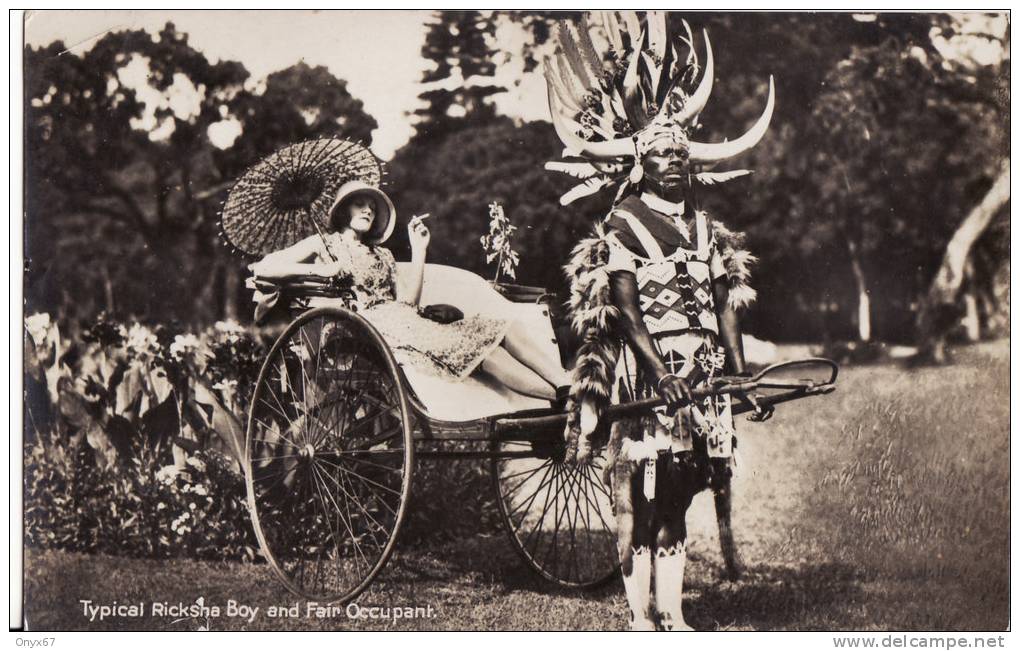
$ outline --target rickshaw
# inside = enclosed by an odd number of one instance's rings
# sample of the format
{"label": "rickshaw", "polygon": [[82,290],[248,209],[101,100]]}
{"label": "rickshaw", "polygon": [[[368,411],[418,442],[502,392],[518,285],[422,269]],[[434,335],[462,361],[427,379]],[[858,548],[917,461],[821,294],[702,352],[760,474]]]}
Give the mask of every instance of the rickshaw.
{"label": "rickshaw", "polygon": [[[276,339],[262,364],[247,420],[244,469],[252,524],[265,559],[289,591],[315,602],[348,602],[362,593],[382,570],[392,554],[406,516],[413,485],[416,458],[480,458],[488,460],[501,518],[515,551],[532,571],[561,587],[592,588],[613,579],[619,570],[609,489],[603,481],[604,452],[582,465],[567,463],[563,431],[567,416],[545,402],[519,395],[481,376],[448,382],[400,365],[388,343],[353,307],[350,290],[322,277],[301,277],[275,286],[285,301],[304,303],[310,298],[336,298],[343,306],[302,309]],[[543,292],[496,292],[492,284],[466,271],[431,263],[426,270],[422,305],[448,302],[469,313],[497,314],[524,321],[535,338],[555,351],[559,345],[552,322],[551,297]],[[813,358],[770,366],[753,377],[722,377],[695,396],[756,390],[767,405],[833,391],[838,369],[830,360]],[[714,493],[723,557],[731,576],[739,570],[731,526],[730,488],[727,482]],[[634,416],[659,404],[654,398],[611,407],[604,417],[609,420]],[[734,414],[750,411],[751,406],[735,402]],[[463,448],[468,440],[487,447],[483,450]]]}

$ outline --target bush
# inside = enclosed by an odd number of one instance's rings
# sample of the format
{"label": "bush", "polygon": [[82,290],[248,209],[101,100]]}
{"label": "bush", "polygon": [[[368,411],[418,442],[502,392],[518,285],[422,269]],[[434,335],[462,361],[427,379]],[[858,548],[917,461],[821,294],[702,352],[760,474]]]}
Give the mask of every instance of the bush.
{"label": "bush", "polygon": [[[489,460],[485,459],[419,459],[413,476],[412,497],[400,539],[405,544],[455,540],[482,533],[490,534],[499,530],[500,524],[497,497],[490,478]],[[454,451],[472,451],[484,449],[482,442],[445,443],[441,450]],[[420,444],[417,449],[424,449],[427,444]]]}
{"label": "bush", "polygon": [[[26,544],[35,547],[158,558],[253,559],[258,548],[249,519],[244,483],[238,460],[243,442],[243,422],[266,347],[259,336],[225,321],[197,335],[166,326],[151,328],[137,323],[122,325],[102,316],[67,338],[45,314],[26,318],[26,394],[25,497]],[[454,539],[499,528],[499,518],[487,460],[419,460],[414,478],[413,497],[400,539],[405,544]],[[443,449],[474,450],[481,444],[461,443]]]}
{"label": "bush", "polygon": [[155,558],[184,557],[206,559],[254,559],[257,547],[248,519],[243,482],[230,461],[218,453],[204,450],[187,457],[183,469],[173,465],[159,466],[154,455],[141,450],[126,463],[106,465],[97,462],[101,456],[79,436],[64,440],[57,437],[44,437],[25,447],[25,542],[32,547]]}

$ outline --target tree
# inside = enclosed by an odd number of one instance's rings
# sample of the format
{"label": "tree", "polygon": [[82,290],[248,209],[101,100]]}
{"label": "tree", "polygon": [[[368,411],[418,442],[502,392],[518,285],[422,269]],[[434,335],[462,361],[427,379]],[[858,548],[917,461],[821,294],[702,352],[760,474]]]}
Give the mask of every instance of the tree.
{"label": "tree", "polygon": [[426,71],[421,81],[428,88],[418,96],[426,105],[413,112],[418,118],[415,137],[419,139],[435,139],[470,122],[484,122],[495,118],[495,110],[490,100],[492,96],[505,91],[504,87],[489,82],[496,70],[495,51],[493,44],[496,21],[492,15],[476,11],[443,12],[433,14],[422,50],[422,57],[435,63],[435,68]]}
{"label": "tree", "polygon": [[561,146],[549,123],[517,123],[503,116],[487,124],[468,125],[448,134],[438,142],[413,142],[398,151],[389,165],[392,194],[399,213],[404,219],[394,232],[393,245],[400,254],[406,254],[406,234],[402,226],[411,214],[430,213],[429,225],[433,235],[429,253],[429,261],[462,267],[491,278],[494,270],[486,264],[480,240],[488,231],[490,202],[499,202],[516,230],[513,245],[521,258],[517,273],[518,282],[557,289],[566,287],[561,267],[570,249],[586,232],[596,211],[605,212],[606,206],[598,199],[583,201],[567,207],[559,206],[558,199],[571,185],[570,180],[545,172],[543,162],[557,157]]}
{"label": "tree", "polygon": [[[367,141],[376,123],[346,90],[346,84],[323,69],[299,65],[270,76],[262,93],[248,87],[248,71],[235,61],[210,62],[170,23],[154,37],[142,30],[108,33],[82,55],[66,52],[62,42],[26,50],[26,296],[31,310],[68,310],[67,316],[90,316],[101,309],[146,317],[203,322],[229,314],[237,295],[239,260],[231,258],[217,236],[217,203],[232,180],[260,156],[292,141],[323,135],[348,134]],[[222,150],[210,140],[210,126],[236,125],[239,136]]]}
{"label": "tree", "polygon": [[987,241],[989,227],[1010,201],[1009,125],[1010,119],[1008,82],[1010,71],[1009,47],[1010,31],[1008,25],[1003,36],[981,32],[969,39],[998,47],[1001,57],[989,64],[962,57],[947,71],[944,87],[955,101],[984,130],[988,147],[977,160],[982,163],[974,172],[977,176],[976,184],[991,184],[989,188],[955,228],[945,247],[941,260],[921,301],[917,316],[918,360],[943,364],[947,359],[945,348],[946,338],[962,313],[968,337],[975,341],[981,334],[981,315],[978,310],[979,302],[984,304],[984,319],[990,320],[997,308],[994,288],[998,267],[1009,267],[1009,246]]}
{"label": "tree", "polygon": [[251,89],[242,90],[230,103],[229,112],[240,122],[242,132],[233,145],[216,156],[217,165],[227,178],[233,178],[247,166],[285,145],[316,137],[342,137],[369,145],[372,140],[372,131],[378,127],[377,121],[365,112],[362,101],[353,97],[347,89],[347,82],[337,78],[323,66],[310,67],[302,61],[288,68],[270,74],[261,93]]}
{"label": "tree", "polygon": [[1006,161],[990,189],[978,205],[971,210],[953,234],[946,248],[945,256],[934,277],[918,313],[919,357],[941,364],[946,361],[945,346],[946,333],[959,318],[958,300],[967,272],[967,265],[973,246],[995,217],[1010,200],[1010,163]]}
{"label": "tree", "polygon": [[[186,37],[169,24],[154,38],[142,30],[107,34],[82,56],[65,53],[62,42],[25,52],[26,80],[27,242],[29,259],[40,266],[27,274],[29,286],[41,278],[32,271],[50,275],[50,300],[53,286],[87,310],[91,301],[109,310],[121,308],[114,300],[114,286],[148,272],[163,270],[162,279],[171,292],[180,279],[176,247],[195,225],[193,185],[207,159],[206,132],[210,124],[222,119],[220,112],[231,93],[238,91],[248,72],[239,64],[230,61],[213,64],[188,45]],[[148,86],[158,92],[173,90],[191,97],[191,103],[179,113],[163,105],[148,112],[153,124],[143,127],[147,109],[127,80],[129,65],[144,68]],[[120,287],[127,305],[144,304],[153,288],[137,284],[133,287]],[[94,287],[104,288],[101,298],[95,296]]]}

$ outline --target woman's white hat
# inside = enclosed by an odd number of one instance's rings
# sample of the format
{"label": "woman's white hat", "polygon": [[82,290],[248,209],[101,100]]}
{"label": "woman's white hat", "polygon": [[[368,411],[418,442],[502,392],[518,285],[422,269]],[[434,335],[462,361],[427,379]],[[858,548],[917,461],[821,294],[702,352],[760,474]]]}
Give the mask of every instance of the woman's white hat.
{"label": "woman's white hat", "polygon": [[334,211],[346,201],[357,195],[369,196],[375,201],[375,215],[370,231],[361,239],[364,243],[374,245],[379,244],[387,240],[393,232],[396,221],[395,207],[390,199],[380,188],[359,180],[353,180],[345,183],[340,187],[328,213],[328,219],[332,223]]}

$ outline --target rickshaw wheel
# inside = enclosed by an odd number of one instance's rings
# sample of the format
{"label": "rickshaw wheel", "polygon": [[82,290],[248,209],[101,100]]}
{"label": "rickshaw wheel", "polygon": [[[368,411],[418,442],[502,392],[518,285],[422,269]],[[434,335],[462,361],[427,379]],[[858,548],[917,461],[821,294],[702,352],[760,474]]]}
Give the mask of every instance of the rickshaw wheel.
{"label": "rickshaw wheel", "polygon": [[604,450],[582,467],[564,463],[563,442],[544,442],[492,441],[491,472],[501,515],[512,544],[527,565],[542,577],[560,586],[574,588],[593,588],[603,585],[619,575],[615,525],[609,490],[602,480],[605,461]]}
{"label": "rickshaw wheel", "polygon": [[261,369],[250,407],[245,448],[245,474],[250,515],[264,557],[288,589],[296,595],[319,602],[349,601],[365,590],[390,557],[407,509],[413,472],[412,420],[409,400],[396,363],[385,341],[365,319],[343,308],[321,308],[307,312],[292,322],[273,345]]}

